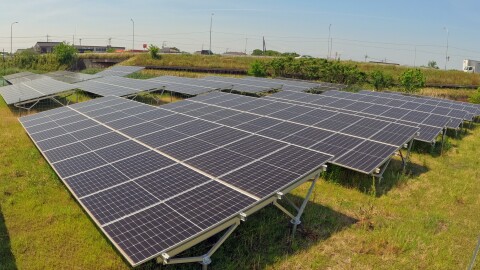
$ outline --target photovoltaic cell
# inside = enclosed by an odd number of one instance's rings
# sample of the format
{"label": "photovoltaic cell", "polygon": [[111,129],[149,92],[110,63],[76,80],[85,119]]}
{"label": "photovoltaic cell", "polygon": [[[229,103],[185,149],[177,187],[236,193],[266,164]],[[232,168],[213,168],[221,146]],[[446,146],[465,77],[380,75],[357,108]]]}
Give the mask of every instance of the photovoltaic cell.
{"label": "photovoltaic cell", "polygon": [[132,181],[127,183],[108,189],[81,199],[81,202],[87,207],[94,217],[98,220],[100,224],[104,224],[152,205],[159,202],[159,200]]}

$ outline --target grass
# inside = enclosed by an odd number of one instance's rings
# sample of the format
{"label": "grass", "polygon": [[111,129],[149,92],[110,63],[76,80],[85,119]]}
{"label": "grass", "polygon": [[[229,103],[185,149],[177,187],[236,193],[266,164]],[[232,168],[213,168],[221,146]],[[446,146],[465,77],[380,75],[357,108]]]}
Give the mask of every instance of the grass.
{"label": "grass", "polygon": [[248,69],[253,61],[257,59],[267,59],[269,58],[247,57],[241,57],[227,56],[215,55],[211,56],[205,55],[191,55],[179,54],[181,55],[165,54],[161,55],[159,59],[153,59],[146,53],[138,54],[121,63],[122,65],[155,66],[153,65],[162,66],[177,66],[200,67],[214,68],[237,69]]}
{"label": "grass", "polygon": [[[395,159],[385,174],[385,179],[373,187],[371,178],[343,170],[332,166],[316,187],[304,215],[302,225],[295,239],[291,242],[289,230],[289,219],[273,206],[269,206],[246,220],[213,256],[212,269],[465,269],[469,262],[480,231],[480,139],[480,124],[475,124],[473,129],[459,140],[451,138],[447,141],[450,149],[440,156],[437,148],[432,151],[429,146],[416,144],[412,156],[412,162],[405,174],[401,173],[399,161]],[[0,269],[130,269],[128,265],[82,210],[30,140],[14,115],[4,102],[0,101],[0,188]],[[305,184],[293,191],[289,198],[299,203],[304,197],[309,186]],[[214,243],[210,240],[187,251],[184,255],[199,255]],[[198,269],[198,264],[180,266],[175,264],[161,269]],[[156,269],[155,264],[151,261],[139,269]],[[150,100],[151,93],[138,97],[144,101]],[[166,95],[159,97],[163,102],[168,102],[170,97]],[[79,100],[88,100],[91,96],[81,95]],[[478,261],[475,269],[480,269]]]}

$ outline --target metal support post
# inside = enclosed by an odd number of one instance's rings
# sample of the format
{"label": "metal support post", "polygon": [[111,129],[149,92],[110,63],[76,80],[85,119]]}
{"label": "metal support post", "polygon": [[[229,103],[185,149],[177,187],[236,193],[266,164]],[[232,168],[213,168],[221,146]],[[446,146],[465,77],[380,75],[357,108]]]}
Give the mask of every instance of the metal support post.
{"label": "metal support post", "polygon": [[313,180],[311,185],[303,202],[298,211],[296,216],[291,220],[291,222],[293,225],[292,235],[292,239],[294,238],[296,230],[298,225],[301,224],[301,220],[300,219],[309,200],[311,195],[312,194],[316,183],[320,176],[320,173],[318,173],[314,180]]}
{"label": "metal support post", "polygon": [[478,254],[480,250],[480,237],[479,237],[477,245],[472,257],[472,260],[469,266],[468,270],[472,270],[475,264],[475,261]]}
{"label": "metal support post", "polygon": [[442,133],[441,146],[441,155],[443,155],[443,151],[444,147],[445,139],[447,129],[445,127]]}
{"label": "metal support post", "polygon": [[175,264],[188,263],[197,262],[202,265],[202,269],[207,270],[208,266],[212,262],[211,257],[226,240],[240,224],[240,218],[234,224],[230,226],[227,230],[222,236],[208,252],[201,256],[194,257],[178,258],[173,258],[172,260],[166,252],[161,255],[163,264],[165,265],[170,264]]}
{"label": "metal support post", "polygon": [[385,172],[388,166],[391,161],[391,159],[389,159],[383,166],[381,169],[377,169],[377,172],[372,174],[372,176],[377,178],[379,179],[379,183],[383,178],[383,175]]}

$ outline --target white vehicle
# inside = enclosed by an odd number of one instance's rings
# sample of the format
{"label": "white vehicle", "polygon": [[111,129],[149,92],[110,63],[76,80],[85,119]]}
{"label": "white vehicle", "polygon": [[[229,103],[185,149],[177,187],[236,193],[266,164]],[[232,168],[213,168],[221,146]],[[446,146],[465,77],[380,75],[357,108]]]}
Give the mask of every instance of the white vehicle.
{"label": "white vehicle", "polygon": [[463,71],[469,73],[480,73],[480,61],[465,59],[463,62]]}

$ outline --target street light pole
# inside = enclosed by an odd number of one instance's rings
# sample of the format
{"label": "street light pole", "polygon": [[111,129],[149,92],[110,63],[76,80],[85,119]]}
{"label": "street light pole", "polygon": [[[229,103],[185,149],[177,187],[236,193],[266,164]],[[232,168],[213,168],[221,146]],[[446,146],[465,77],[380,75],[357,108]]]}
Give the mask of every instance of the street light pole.
{"label": "street light pole", "polygon": [[133,19],[131,18],[132,23],[133,27],[133,31],[132,36],[133,39],[132,44],[132,52],[134,52],[134,48],[135,38],[134,40],[135,34],[135,24]]}
{"label": "street light pole", "polygon": [[13,25],[18,23],[19,22],[15,22],[11,23],[11,47],[10,56],[13,56]]}
{"label": "street light pole", "polygon": [[446,51],[445,66],[445,70],[447,70],[448,55],[449,41],[449,31],[447,27],[444,27],[444,29],[447,33],[446,47]]}
{"label": "street light pole", "polygon": [[210,29],[210,35],[209,50],[209,54],[212,54],[211,48],[212,34],[212,25],[213,17],[214,13],[211,13]]}
{"label": "street light pole", "polygon": [[331,37],[331,28],[332,24],[329,24],[329,33],[327,42],[328,50],[328,54],[327,59],[329,59],[331,55],[330,41]]}

